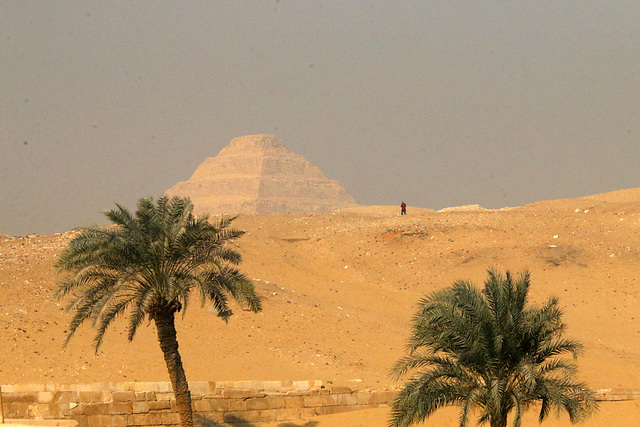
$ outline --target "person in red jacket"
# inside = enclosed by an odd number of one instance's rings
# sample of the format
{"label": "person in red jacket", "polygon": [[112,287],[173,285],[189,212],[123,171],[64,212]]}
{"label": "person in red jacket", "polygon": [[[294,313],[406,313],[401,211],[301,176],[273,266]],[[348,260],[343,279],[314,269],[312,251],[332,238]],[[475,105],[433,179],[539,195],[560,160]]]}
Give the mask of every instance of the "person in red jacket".
{"label": "person in red jacket", "polygon": [[403,201],[400,206],[401,208],[401,215],[406,215],[406,205],[404,201]]}

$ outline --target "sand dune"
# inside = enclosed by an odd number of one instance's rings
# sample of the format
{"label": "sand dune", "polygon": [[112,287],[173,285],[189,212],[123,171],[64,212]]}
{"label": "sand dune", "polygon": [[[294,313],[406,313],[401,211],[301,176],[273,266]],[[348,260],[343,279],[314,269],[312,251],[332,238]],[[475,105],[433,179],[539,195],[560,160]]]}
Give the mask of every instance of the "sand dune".
{"label": "sand dune", "polygon": [[[640,388],[640,189],[629,189],[597,196],[535,203],[522,207],[497,210],[464,209],[441,212],[409,207],[407,216],[400,216],[398,207],[372,206],[351,208],[329,214],[297,215],[245,215],[234,224],[248,233],[236,242],[244,258],[242,269],[253,278],[264,301],[264,312],[258,316],[238,309],[226,325],[196,303],[189,307],[185,319],[178,322],[178,336],[188,378],[194,380],[291,379],[324,379],[356,388],[396,386],[387,373],[395,361],[402,356],[409,331],[409,322],[419,298],[458,279],[470,279],[481,285],[488,267],[517,271],[527,268],[532,274],[531,301],[540,302],[551,295],[558,296],[564,309],[568,335],[583,342],[586,351],[579,361],[579,377],[595,388]],[[142,327],[133,342],[128,344],[123,322],[109,332],[98,356],[91,350],[92,330],[83,327],[65,350],[61,346],[69,318],[61,304],[51,300],[58,276],[52,268],[57,254],[73,235],[73,231],[50,236],[2,237],[0,247],[0,383],[120,381],[168,380],[152,326]],[[630,406],[632,415],[639,407]]]}

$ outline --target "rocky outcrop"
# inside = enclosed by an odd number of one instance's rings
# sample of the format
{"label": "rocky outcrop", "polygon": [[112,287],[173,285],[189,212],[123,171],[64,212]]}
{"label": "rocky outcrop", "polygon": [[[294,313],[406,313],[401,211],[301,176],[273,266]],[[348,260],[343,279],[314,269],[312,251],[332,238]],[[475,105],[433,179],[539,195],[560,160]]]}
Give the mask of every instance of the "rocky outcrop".
{"label": "rocky outcrop", "polygon": [[206,159],[196,170],[188,181],[181,182],[167,190],[166,195],[171,196],[177,195],[190,197],[197,213],[220,214],[317,213],[329,212],[356,205],[354,199],[349,196],[338,181],[327,179],[319,169],[302,156],[296,154],[284,146],[281,140],[271,135],[253,135],[236,138],[215,157]]}

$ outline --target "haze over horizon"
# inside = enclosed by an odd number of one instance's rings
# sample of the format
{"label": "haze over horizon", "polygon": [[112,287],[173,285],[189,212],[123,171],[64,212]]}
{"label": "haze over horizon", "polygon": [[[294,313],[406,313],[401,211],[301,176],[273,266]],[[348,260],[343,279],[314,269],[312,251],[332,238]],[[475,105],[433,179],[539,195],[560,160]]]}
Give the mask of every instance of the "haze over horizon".
{"label": "haze over horizon", "polygon": [[318,2],[184,2],[0,1],[0,234],[52,233],[104,221],[101,211],[111,209],[116,202],[132,208],[138,198],[162,193],[177,182],[187,180],[199,164],[221,151],[234,137],[262,133],[278,135],[290,149],[318,166],[329,179],[338,179],[358,203],[366,205],[398,205],[402,199],[412,206],[436,209],[476,203],[488,208],[523,205],[538,200],[575,197],[640,186],[640,3],[616,0],[515,2],[488,1]]}

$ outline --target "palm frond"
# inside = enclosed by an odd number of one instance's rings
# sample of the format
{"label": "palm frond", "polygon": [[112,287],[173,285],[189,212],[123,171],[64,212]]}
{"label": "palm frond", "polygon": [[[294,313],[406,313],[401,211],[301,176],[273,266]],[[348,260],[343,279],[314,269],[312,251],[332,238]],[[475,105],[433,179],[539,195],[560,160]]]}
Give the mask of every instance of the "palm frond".
{"label": "palm frond", "polygon": [[509,413],[515,409],[515,425],[520,426],[523,411],[536,400],[541,402],[540,420],[544,419],[552,408],[567,411],[572,421],[582,419],[597,407],[592,394],[583,383],[574,381],[575,365],[560,356],[569,355],[577,357],[582,347],[578,342],[561,337],[565,329],[558,300],[552,297],[540,307],[528,305],[528,293],[531,286],[529,273],[525,271],[515,276],[507,271],[504,275],[491,268],[481,292],[468,282],[456,281],[450,287],[435,292],[419,301],[417,312],[412,321],[412,332],[407,345],[408,355],[398,360],[390,373],[396,380],[413,372],[413,377],[406,383],[394,404],[391,425],[406,425],[424,420],[441,405],[461,405],[460,426],[466,425],[469,412],[473,408],[479,409],[479,422],[493,421],[505,422]]}
{"label": "palm frond", "polygon": [[232,296],[238,303],[255,311],[261,311],[261,303],[250,280],[234,267],[241,261],[241,255],[225,244],[241,236],[245,232],[229,228],[235,217],[221,218],[215,226],[209,222],[207,216],[194,217],[192,203],[186,198],[163,196],[154,201],[152,197],[139,199],[134,215],[119,204],[104,214],[115,226],[80,229],[80,234],[70,241],[57,260],[56,267],[67,274],[60,282],[55,294],[57,298],[71,297],[67,307],[72,314],[65,345],[83,323],[88,322],[97,329],[94,342],[97,351],[110,323],[128,311],[129,329],[127,337],[131,340],[142,321],[155,310],[169,310],[171,315],[180,308],[185,314],[193,288],[198,288],[203,298],[212,301],[222,319],[227,319],[231,313],[226,296]]}

